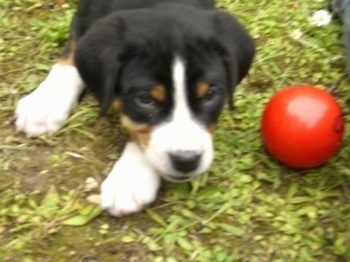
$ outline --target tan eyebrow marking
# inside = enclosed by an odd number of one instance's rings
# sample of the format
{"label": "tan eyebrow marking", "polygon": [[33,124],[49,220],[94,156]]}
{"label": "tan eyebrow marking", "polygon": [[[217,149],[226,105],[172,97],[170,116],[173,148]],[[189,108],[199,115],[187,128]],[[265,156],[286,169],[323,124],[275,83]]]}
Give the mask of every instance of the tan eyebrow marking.
{"label": "tan eyebrow marking", "polygon": [[209,83],[204,81],[201,81],[196,84],[196,94],[198,98],[203,98],[207,92],[209,88]]}
{"label": "tan eyebrow marking", "polygon": [[154,86],[153,86],[150,91],[150,94],[153,99],[159,102],[163,102],[165,99],[166,94],[164,85],[159,84]]}

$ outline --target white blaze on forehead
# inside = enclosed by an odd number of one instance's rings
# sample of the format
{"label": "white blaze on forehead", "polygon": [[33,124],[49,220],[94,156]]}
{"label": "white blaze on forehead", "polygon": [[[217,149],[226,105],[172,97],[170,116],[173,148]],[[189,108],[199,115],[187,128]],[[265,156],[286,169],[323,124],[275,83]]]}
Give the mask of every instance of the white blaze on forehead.
{"label": "white blaze on forehead", "polygon": [[184,61],[179,57],[175,56],[174,60],[173,69],[173,76],[174,96],[174,117],[175,117],[181,113],[186,115],[187,113],[187,117],[190,117],[190,114],[189,109],[187,104],[186,89],[186,77],[185,73],[186,70]]}
{"label": "white blaze on forehead", "polygon": [[192,118],[192,114],[188,102],[186,89],[186,65],[184,60],[178,56],[174,57],[172,77],[174,90],[174,104],[171,123],[175,129],[177,129],[179,139],[178,143],[174,144],[174,150],[199,150],[195,137],[192,136],[191,133],[195,134],[193,128],[198,128],[197,124],[196,124]]}

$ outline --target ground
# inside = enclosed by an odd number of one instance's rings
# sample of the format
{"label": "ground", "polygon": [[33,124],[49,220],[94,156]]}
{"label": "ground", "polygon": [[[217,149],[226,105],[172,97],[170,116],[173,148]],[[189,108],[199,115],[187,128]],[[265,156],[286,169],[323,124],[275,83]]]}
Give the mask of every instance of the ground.
{"label": "ground", "polygon": [[86,178],[102,181],[119,155],[127,137],[124,130],[118,125],[118,117],[113,111],[105,118],[98,117],[97,102],[87,93],[62,130],[55,135],[30,139],[19,133],[15,133],[13,112],[18,99],[33,90],[43,78],[59,53],[67,37],[68,25],[75,6],[74,1],[0,0],[0,177],[0,261],[226,261],[350,261],[350,148],[349,121],[350,84],[344,81],[333,93],[343,108],[346,126],[342,149],[326,165],[310,170],[295,171],[279,163],[266,152],[260,138],[260,118],[265,105],[272,95],[286,85],[301,83],[315,84],[323,88],[331,86],[341,75],[345,67],[341,22],[333,17],[329,24],[322,26],[313,25],[311,18],[316,11],[328,8],[328,1],[282,1],[256,0],[248,1],[222,0],[218,2],[218,7],[236,14],[250,31],[257,43],[257,53],[251,73],[238,88],[235,97],[236,109],[232,112],[225,108],[215,136],[216,151],[215,162],[210,170],[198,180],[183,184],[164,184],[157,201],[145,211],[125,218],[114,219],[86,200],[99,193],[97,188],[86,188]]}

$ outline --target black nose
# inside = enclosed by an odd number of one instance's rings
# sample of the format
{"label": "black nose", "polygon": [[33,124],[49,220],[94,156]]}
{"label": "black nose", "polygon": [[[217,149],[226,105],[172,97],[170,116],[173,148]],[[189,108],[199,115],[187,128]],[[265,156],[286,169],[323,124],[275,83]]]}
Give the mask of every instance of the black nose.
{"label": "black nose", "polygon": [[176,170],[183,173],[187,173],[192,171],[196,169],[198,167],[201,156],[201,155],[194,151],[178,151],[174,153],[169,153],[170,158],[173,166]]}

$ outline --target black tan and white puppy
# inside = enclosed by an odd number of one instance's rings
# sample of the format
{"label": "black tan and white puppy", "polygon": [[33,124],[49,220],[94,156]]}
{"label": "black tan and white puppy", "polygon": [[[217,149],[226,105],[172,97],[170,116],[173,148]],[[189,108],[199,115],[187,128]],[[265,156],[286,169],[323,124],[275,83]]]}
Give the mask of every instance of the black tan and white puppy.
{"label": "black tan and white puppy", "polygon": [[60,58],[54,65],[46,78],[35,91],[20,100],[15,111],[17,130],[24,132],[29,138],[45,134],[53,134],[61,128],[77,103],[80,95],[86,86],[93,92],[100,104],[101,114],[105,113],[116,100],[120,111],[121,122],[130,133],[130,139],[121,156],[101,186],[101,204],[111,215],[120,216],[139,211],[148,204],[155,200],[161,177],[174,182],[186,181],[206,171],[212,163],[214,153],[212,137],[218,119],[226,100],[231,104],[234,88],[246,75],[253,59],[255,47],[252,39],[244,28],[232,15],[215,9],[213,0],[81,0],[71,24],[70,36],[65,50]]}

